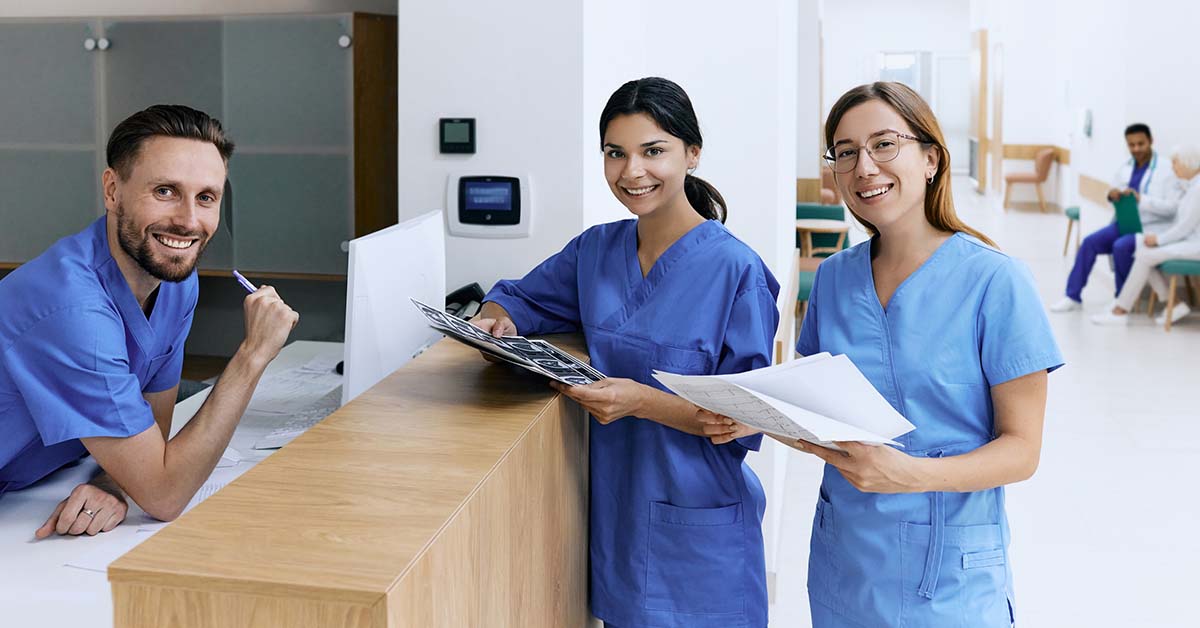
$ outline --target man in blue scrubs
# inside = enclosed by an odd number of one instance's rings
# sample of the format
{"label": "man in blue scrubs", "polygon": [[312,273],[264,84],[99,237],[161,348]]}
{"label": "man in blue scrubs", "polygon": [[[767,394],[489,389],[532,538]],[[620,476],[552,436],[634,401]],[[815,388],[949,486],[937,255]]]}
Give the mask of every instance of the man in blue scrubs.
{"label": "man in blue scrubs", "polygon": [[151,515],[164,521],[176,518],[212,471],[231,436],[267,363],[276,356],[299,317],[267,286],[244,299],[246,337],[208,399],[190,423],[172,440],[167,439],[182,366],[183,350],[199,294],[195,266],[205,246],[217,229],[228,161],[233,149],[218,120],[184,106],[158,105],[131,116],[114,129],[107,146],[108,167],[101,176],[106,213],[80,233],[62,239],[0,281],[0,434],[0,494],[27,486],[90,453],[105,473],[75,489],[56,508],[36,535],[96,533],[112,529],[126,517],[125,494]]}

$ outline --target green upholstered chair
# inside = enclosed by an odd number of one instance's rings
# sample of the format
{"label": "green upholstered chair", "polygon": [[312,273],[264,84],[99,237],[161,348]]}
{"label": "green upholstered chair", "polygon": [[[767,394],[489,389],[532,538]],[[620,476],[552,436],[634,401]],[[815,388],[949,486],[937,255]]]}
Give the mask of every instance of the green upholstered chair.
{"label": "green upholstered chair", "polygon": [[[819,219],[844,221],[846,217],[844,205],[826,205],[814,203],[796,203],[796,220]],[[797,316],[802,319],[809,298],[815,277],[815,271],[801,269],[799,273],[797,305]],[[813,234],[812,239],[813,248],[838,246],[839,234]],[[848,248],[848,238],[842,237],[841,249]],[[797,234],[796,248],[801,249],[801,243]],[[821,257],[828,257],[828,253],[817,255]]]}
{"label": "green upholstered chair", "polygon": [[1080,215],[1080,209],[1078,205],[1065,208],[1064,212],[1068,220],[1068,228],[1064,245],[1063,255],[1066,256],[1068,251],[1069,245],[1071,238],[1072,231],[1075,230],[1076,240],[1076,252],[1080,248],[1081,226],[1079,225]]}
{"label": "green upholstered chair", "polygon": [[[1169,314],[1174,309],[1179,278],[1183,276],[1191,307],[1196,308],[1197,304],[1196,296],[1189,281],[1191,277],[1200,277],[1200,260],[1168,260],[1159,265],[1158,269],[1169,278],[1168,299],[1165,312],[1167,314],[1164,329],[1169,332],[1172,325]],[[1151,290],[1148,312],[1153,316],[1156,294]]]}

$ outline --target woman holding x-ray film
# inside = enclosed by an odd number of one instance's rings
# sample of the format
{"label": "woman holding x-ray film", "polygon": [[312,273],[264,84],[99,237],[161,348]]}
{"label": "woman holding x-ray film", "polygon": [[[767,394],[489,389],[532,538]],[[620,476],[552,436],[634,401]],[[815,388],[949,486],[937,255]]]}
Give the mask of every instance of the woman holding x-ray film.
{"label": "woman holding x-ray film", "polygon": [[864,626],[1009,627],[1013,621],[1013,597],[1007,555],[1009,536],[1002,486],[1030,478],[1039,462],[1048,373],[1064,363],[1027,270],[957,218],[951,200],[949,157],[940,128],[927,104],[912,89],[897,83],[877,83],[852,89],[832,107],[825,129],[828,161],[847,207],[874,237],[820,264],[796,351],[806,356],[822,352],[847,355],[891,405],[917,428],[897,438],[904,448],[838,442],[844,453],[797,440],[785,443],[827,461],[813,525],[808,584],[814,627]]}
{"label": "woman holding x-ray film", "polygon": [[739,373],[768,365],[778,318],[775,303],[779,285],[758,256],[724,228],[725,201],[712,186],[689,173],[699,164],[702,140],[690,100],[679,86],[660,77],[627,82],[612,95],[600,118],[600,136],[607,180],[614,195],[637,218],[591,227],[518,281],[500,281],[487,296],[477,325],[497,336],[582,330],[593,365],[609,378],[586,386],[552,385],[578,402],[595,417],[589,429],[591,610],[610,627],[673,626],[695,628],[766,627],[767,600],[761,523],[766,499],[759,481],[743,462],[748,450],[759,448],[760,434],[743,438],[722,418],[730,442],[718,446],[706,439],[704,418],[719,419],[665,390],[650,376],[653,369],[684,374]]}

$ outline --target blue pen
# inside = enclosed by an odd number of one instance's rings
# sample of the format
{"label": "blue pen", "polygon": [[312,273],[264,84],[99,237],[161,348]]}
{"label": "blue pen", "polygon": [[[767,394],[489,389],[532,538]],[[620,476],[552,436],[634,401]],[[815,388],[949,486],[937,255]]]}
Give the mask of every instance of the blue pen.
{"label": "blue pen", "polygon": [[250,293],[256,292],[257,288],[235,269],[232,272],[233,275],[240,284]]}

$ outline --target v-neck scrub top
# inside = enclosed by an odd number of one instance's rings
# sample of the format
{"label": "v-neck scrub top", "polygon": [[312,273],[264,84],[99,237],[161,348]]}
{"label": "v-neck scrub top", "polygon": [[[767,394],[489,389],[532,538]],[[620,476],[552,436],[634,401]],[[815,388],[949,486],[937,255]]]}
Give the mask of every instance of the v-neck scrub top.
{"label": "v-neck scrub top", "polygon": [[79,439],[87,437],[129,437],[154,426],[154,416],[143,394],[169,390],[179,382],[184,349],[198,295],[196,274],[179,283],[161,282],[149,319],[143,312],[109,250],[104,216],[80,233],[63,239],[0,281],[0,434],[0,491],[21,489],[87,453]]}
{"label": "v-neck scrub top", "polygon": [[[705,437],[688,434],[649,420],[626,417],[605,425],[590,420],[590,602],[593,613],[606,622],[628,628],[639,626],[704,628],[765,627],[768,621],[761,522],[766,501],[759,481],[743,461],[748,449],[758,449],[761,435],[718,446]],[[780,286],[758,256],[716,221],[705,221],[674,242],[643,278],[637,255],[637,220],[626,220],[590,228],[519,281],[499,281],[486,298],[507,309],[521,335],[582,331],[594,366],[610,377],[627,378],[662,389],[650,374],[654,370],[690,375],[736,373],[769,365],[778,317],[775,301]]]}
{"label": "v-neck scrub top", "polygon": [[[897,439],[909,455],[927,457],[953,456],[970,452],[996,438],[990,387],[1039,371],[1053,371],[1064,363],[1029,273],[1021,263],[966,234],[958,233],[946,240],[934,254],[896,289],[885,310],[881,305],[873,282],[870,240],[829,258],[819,265],[796,351],[804,355],[826,352],[847,355],[891,405],[917,428]],[[863,493],[852,486],[835,467],[826,464],[813,524],[808,585],[815,627],[907,626],[982,628],[1011,626],[1013,596],[1008,557],[1009,532],[1002,487],[982,491],[903,494]]]}

